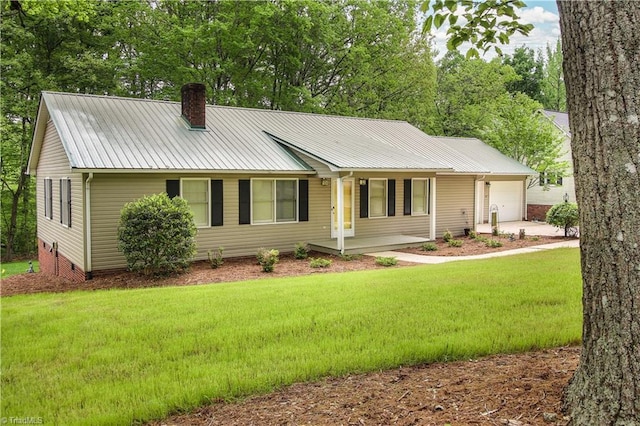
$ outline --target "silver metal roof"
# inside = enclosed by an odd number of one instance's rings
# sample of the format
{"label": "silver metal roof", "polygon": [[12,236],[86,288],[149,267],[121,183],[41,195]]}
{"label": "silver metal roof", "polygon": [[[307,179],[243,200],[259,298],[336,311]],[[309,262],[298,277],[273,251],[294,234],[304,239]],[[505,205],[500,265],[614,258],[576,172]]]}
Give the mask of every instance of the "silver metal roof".
{"label": "silver metal roof", "polygon": [[43,92],[29,168],[33,172],[37,162],[43,137],[42,129],[49,114],[59,134],[72,168],[91,171],[134,171],[172,170],[191,171],[247,171],[313,173],[313,169],[296,155],[296,151],[320,160],[335,170],[416,170],[473,173],[530,174],[535,173],[476,139],[445,138],[429,136],[406,122],[206,105],[206,130],[191,130],[181,117],[181,103],[116,97],[49,92]]}

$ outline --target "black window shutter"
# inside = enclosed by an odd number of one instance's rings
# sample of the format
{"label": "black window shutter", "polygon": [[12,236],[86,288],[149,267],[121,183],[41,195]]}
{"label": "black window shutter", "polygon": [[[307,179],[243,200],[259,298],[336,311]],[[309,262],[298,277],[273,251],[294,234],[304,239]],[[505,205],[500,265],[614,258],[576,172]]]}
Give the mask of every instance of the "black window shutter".
{"label": "black window shutter", "polygon": [[360,185],[360,218],[367,218],[368,216],[368,180],[364,185]]}
{"label": "black window shutter", "polygon": [[395,216],[395,210],[396,188],[396,179],[388,179],[387,198],[388,203],[388,207],[387,216]]}
{"label": "black window shutter", "polygon": [[562,186],[563,184],[563,178],[562,176],[558,176],[557,179],[557,185],[558,185]]}
{"label": "black window shutter", "polygon": [[180,195],[180,181],[178,180],[166,180],[166,192],[170,199]]}
{"label": "black window shutter", "polygon": [[299,180],[298,183],[298,221],[309,221],[309,190],[308,186],[309,182],[308,180]]}
{"label": "black window shutter", "polygon": [[404,179],[404,196],[403,211],[404,215],[411,215],[412,190],[412,180],[410,179]]}
{"label": "black window shutter", "polygon": [[251,187],[250,180],[239,180],[239,224],[251,224]]}
{"label": "black window shutter", "polygon": [[539,178],[539,186],[544,186],[545,184],[545,173],[540,173]]}
{"label": "black window shutter", "polygon": [[223,180],[211,180],[211,226],[223,226]]}

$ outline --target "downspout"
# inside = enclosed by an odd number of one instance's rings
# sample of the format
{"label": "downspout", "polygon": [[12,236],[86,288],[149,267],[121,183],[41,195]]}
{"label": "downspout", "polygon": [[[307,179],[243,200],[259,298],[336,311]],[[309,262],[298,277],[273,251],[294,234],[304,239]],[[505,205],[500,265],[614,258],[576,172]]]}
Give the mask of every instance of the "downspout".
{"label": "downspout", "polygon": [[84,220],[85,226],[85,273],[88,279],[92,279],[92,240],[91,217],[91,182],[93,179],[93,172],[90,172],[85,182],[85,216]]}
{"label": "downspout", "polygon": [[436,240],[436,225],[437,221],[436,218],[436,210],[437,212],[436,203],[436,178],[435,176],[431,178],[431,188],[430,192],[431,202],[431,208],[430,217],[431,221],[430,226],[430,240]]}

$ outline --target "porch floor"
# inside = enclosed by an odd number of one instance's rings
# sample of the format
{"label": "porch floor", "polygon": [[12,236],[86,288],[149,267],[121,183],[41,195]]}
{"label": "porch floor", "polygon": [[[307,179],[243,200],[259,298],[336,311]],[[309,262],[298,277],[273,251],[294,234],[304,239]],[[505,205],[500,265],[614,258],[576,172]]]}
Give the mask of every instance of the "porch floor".
{"label": "porch floor", "polygon": [[[404,235],[390,235],[386,236],[364,237],[351,237],[345,238],[345,254],[361,254],[369,252],[392,250],[410,247],[416,247],[426,242],[431,241],[427,238]],[[332,254],[340,254],[337,245],[337,239],[328,239],[308,242],[310,249],[320,252]]]}

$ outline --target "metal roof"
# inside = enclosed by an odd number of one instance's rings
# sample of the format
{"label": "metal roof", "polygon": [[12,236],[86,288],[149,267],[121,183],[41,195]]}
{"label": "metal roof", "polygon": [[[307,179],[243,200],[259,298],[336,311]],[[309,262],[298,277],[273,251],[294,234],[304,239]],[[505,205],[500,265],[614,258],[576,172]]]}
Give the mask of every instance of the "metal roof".
{"label": "metal roof", "polygon": [[568,113],[548,110],[542,110],[541,112],[550,120],[564,133],[568,136],[571,135],[569,122],[569,118]]}
{"label": "metal roof", "polygon": [[191,171],[247,171],[313,173],[313,169],[296,155],[296,151],[320,160],[335,170],[417,170],[474,173],[504,173],[531,174],[535,173],[476,139],[441,138],[427,135],[407,122],[207,105],[206,110],[206,130],[191,130],[181,116],[181,104],[177,102],[51,92],[43,92],[29,168],[33,172],[39,155],[48,113],[58,132],[72,168],[90,171],[134,171],[172,170]]}

